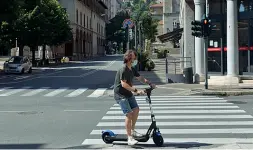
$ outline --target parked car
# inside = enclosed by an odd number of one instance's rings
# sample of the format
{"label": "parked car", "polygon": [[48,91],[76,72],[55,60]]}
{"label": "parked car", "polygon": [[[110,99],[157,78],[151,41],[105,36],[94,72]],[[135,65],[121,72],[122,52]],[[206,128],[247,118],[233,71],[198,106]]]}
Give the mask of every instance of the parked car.
{"label": "parked car", "polygon": [[4,63],[3,69],[5,73],[17,73],[21,74],[26,73],[32,73],[32,64],[28,58],[29,57],[23,56],[12,56],[11,58]]}

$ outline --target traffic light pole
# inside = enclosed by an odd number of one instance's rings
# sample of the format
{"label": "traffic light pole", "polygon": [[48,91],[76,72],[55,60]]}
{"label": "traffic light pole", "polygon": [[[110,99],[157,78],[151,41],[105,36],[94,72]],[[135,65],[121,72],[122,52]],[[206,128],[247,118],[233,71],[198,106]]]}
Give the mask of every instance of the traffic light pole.
{"label": "traffic light pole", "polygon": [[[204,37],[204,54],[205,68],[205,89],[208,89],[208,37]],[[208,19],[209,11],[209,7],[208,0],[206,0],[206,16]]]}
{"label": "traffic light pole", "polygon": [[128,24],[126,28],[127,36],[127,42],[126,46],[128,47],[126,47],[128,51],[129,49],[129,27]]}
{"label": "traffic light pole", "polygon": [[208,89],[208,37],[205,37],[204,40],[204,55],[205,69],[205,89]]}

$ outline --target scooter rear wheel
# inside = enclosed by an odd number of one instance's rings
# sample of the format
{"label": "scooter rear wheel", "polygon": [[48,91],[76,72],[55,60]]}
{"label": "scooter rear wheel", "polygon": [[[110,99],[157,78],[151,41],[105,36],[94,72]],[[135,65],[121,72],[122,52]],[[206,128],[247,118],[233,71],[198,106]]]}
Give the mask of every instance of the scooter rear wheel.
{"label": "scooter rear wheel", "polygon": [[110,135],[107,131],[106,133],[102,134],[102,138],[103,140],[106,144],[110,144],[113,143],[113,140],[109,140],[106,138],[111,136]]}
{"label": "scooter rear wheel", "polygon": [[159,147],[163,145],[164,141],[162,136],[160,135],[155,134],[157,133],[153,133],[153,142],[157,145],[155,146],[159,146]]}

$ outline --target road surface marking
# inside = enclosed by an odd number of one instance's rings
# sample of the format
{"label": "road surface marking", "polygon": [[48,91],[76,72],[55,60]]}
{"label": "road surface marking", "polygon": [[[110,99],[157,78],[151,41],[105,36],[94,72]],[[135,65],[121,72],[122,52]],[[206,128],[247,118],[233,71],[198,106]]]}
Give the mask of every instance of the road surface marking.
{"label": "road surface marking", "polygon": [[[209,105],[207,106],[214,105],[235,105],[232,103],[169,103],[163,104],[165,103],[162,103],[158,104],[152,104],[152,106],[161,106],[159,105],[164,106],[185,106],[183,105],[188,106],[196,106]],[[141,104],[137,104],[140,106],[147,106],[150,104],[139,103]],[[113,106],[118,106],[118,104],[114,104]]]}
{"label": "road surface marking", "polygon": [[10,95],[18,93],[30,88],[32,87],[24,87],[20,89],[14,89],[11,91],[4,94],[0,94],[0,96],[10,96]]}
{"label": "road surface marking", "polygon": [[[210,114],[223,113],[245,113],[245,111],[243,110],[182,110],[184,111],[180,110],[154,110],[152,111],[156,114],[201,114],[206,113]],[[122,111],[120,110],[118,111],[109,111],[105,114],[122,114]],[[138,113],[140,114],[149,114],[152,112],[145,110],[143,110]]]}
{"label": "road surface marking", "polygon": [[[209,97],[205,98],[189,98],[191,99],[184,97],[186,98],[172,98],[174,97],[170,98],[169,97],[167,98],[152,98],[151,96],[151,100],[153,101],[164,100],[175,100],[173,101],[177,100],[177,101],[181,100],[185,100],[189,101],[194,100],[206,100],[204,101],[208,100],[223,101],[228,101],[221,98],[207,98]],[[136,97],[136,100],[144,100],[147,98],[142,98]]]}
{"label": "road surface marking", "polygon": [[[226,134],[224,133],[231,134],[236,134],[253,133],[253,128],[232,128],[226,129],[228,128],[218,129],[164,129],[160,128],[160,130],[163,135],[168,134],[168,135],[177,134],[223,134],[221,133]],[[114,132],[114,133],[121,134],[126,134],[126,130],[124,129],[110,129],[104,128],[106,129],[96,130],[92,130],[91,135],[101,135],[102,131],[105,130],[110,130]],[[147,129],[136,129],[136,131],[140,133],[144,133],[147,132]]]}
{"label": "road surface marking", "polygon": [[1,88],[0,91],[0,92],[3,91],[7,90],[8,89],[13,88],[11,87],[3,87],[5,88]]}
{"label": "road surface marking", "polygon": [[42,88],[31,91],[20,96],[32,96],[42,92],[50,88],[51,87],[42,87]]}
{"label": "road surface marking", "polygon": [[[228,126],[239,125],[253,125],[253,121],[215,121],[217,122],[210,121],[206,121],[204,122],[157,122],[156,124],[159,126],[205,126],[222,125]],[[100,127],[103,126],[109,127],[108,126],[114,127],[118,126],[123,127],[125,126],[125,122],[100,122],[96,125]],[[136,126],[150,126],[150,122],[138,122],[137,121]]]}
{"label": "road surface marking", "polygon": [[65,96],[66,97],[75,97],[80,95],[88,89],[86,88],[80,88],[76,90]]}
{"label": "road surface marking", "polygon": [[[187,99],[192,98],[211,98],[220,99],[224,99],[222,98],[221,98],[213,96],[173,96],[170,95],[166,96],[151,96],[151,100],[153,98],[189,98]],[[136,96],[136,98],[146,98],[146,96]]]}
{"label": "road surface marking", "polygon": [[[167,100],[158,101],[154,101],[152,102],[159,103],[176,103],[174,102],[181,103],[208,103],[212,102],[219,103],[224,103],[224,104],[228,101],[224,100],[194,100],[196,101],[192,100],[180,101],[181,100],[176,101],[172,101],[169,99]],[[138,103],[146,103],[146,100],[137,100]]]}
{"label": "road surface marking", "polygon": [[63,110],[66,112],[88,112],[99,111],[101,110]]}
{"label": "road surface marking", "polygon": [[19,113],[30,112],[32,111],[0,111],[0,113]]}
{"label": "road surface marking", "polygon": [[102,96],[107,89],[108,88],[99,88],[97,89],[90,95],[87,97],[98,97]]}
{"label": "road surface marking", "polygon": [[[253,138],[164,138],[164,142],[168,142],[174,145],[178,143],[180,145],[184,145],[184,143],[190,145],[188,144],[193,144],[198,145],[198,143],[202,143],[215,144],[226,144],[243,143],[253,143]],[[85,139],[82,144],[83,145],[98,145],[105,144],[103,140],[101,138],[99,139]],[[145,142],[145,144],[152,145],[154,144],[153,140],[148,140],[150,141]],[[117,143],[125,143],[127,142],[115,141]]]}
{"label": "road surface marking", "polygon": [[67,90],[69,88],[66,87],[62,87],[64,88],[60,88],[53,91],[43,96],[50,97],[51,97],[61,93]]}
{"label": "road surface marking", "polygon": [[[207,108],[212,109],[210,108],[215,109],[226,108],[224,109],[233,108],[240,108],[237,106],[155,106],[151,108],[156,109],[181,109],[179,110],[186,109],[209,109]],[[121,108],[117,106],[118,107],[112,107],[109,109],[114,110],[121,110]],[[148,109],[149,111],[150,107],[140,107],[141,110]]]}
{"label": "road surface marking", "polygon": [[24,76],[20,77],[17,77],[13,80],[19,80],[29,78],[31,76]]}
{"label": "road surface marking", "polygon": [[[209,115],[156,115],[155,118],[158,119],[226,119],[231,118],[229,119],[234,118],[248,118],[246,119],[250,118],[252,119],[253,117],[250,115],[215,115],[211,114]],[[105,116],[101,119],[104,120],[115,120],[113,119],[121,120],[125,119],[125,116]],[[139,116],[138,119],[141,120],[150,119],[150,115],[146,115],[148,116]]]}

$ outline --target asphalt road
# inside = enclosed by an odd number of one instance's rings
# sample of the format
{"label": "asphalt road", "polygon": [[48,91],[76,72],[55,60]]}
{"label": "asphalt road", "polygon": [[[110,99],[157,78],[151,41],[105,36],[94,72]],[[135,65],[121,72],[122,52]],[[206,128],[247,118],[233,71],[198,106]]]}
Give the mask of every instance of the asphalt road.
{"label": "asphalt road", "polygon": [[[124,133],[124,117],[121,113],[120,109],[111,96],[107,94],[111,89],[116,71],[122,64],[121,56],[110,56],[93,61],[78,62],[41,74],[7,84],[0,84],[0,99],[1,103],[0,108],[0,149],[11,149],[16,148],[20,149],[53,148],[51,149],[68,148],[74,149],[81,148],[85,149],[94,148],[129,148],[125,143],[105,144],[101,139],[101,129],[110,129],[117,133]],[[165,142],[163,149],[202,148],[200,149],[216,148],[221,145],[235,143],[252,143],[253,139],[253,107],[251,97],[230,97],[226,99],[214,97],[178,96],[168,96],[178,91],[172,89],[168,90],[158,88],[153,91],[153,106],[158,126],[159,126]],[[142,132],[146,131],[150,122],[150,114],[148,105],[145,102],[143,97],[138,97],[138,102],[141,110],[139,119],[137,125],[137,131]],[[140,143],[134,148],[140,148],[145,149],[152,148],[161,149],[154,146],[152,138],[146,143]],[[239,104],[234,101],[247,99],[247,104]]]}

